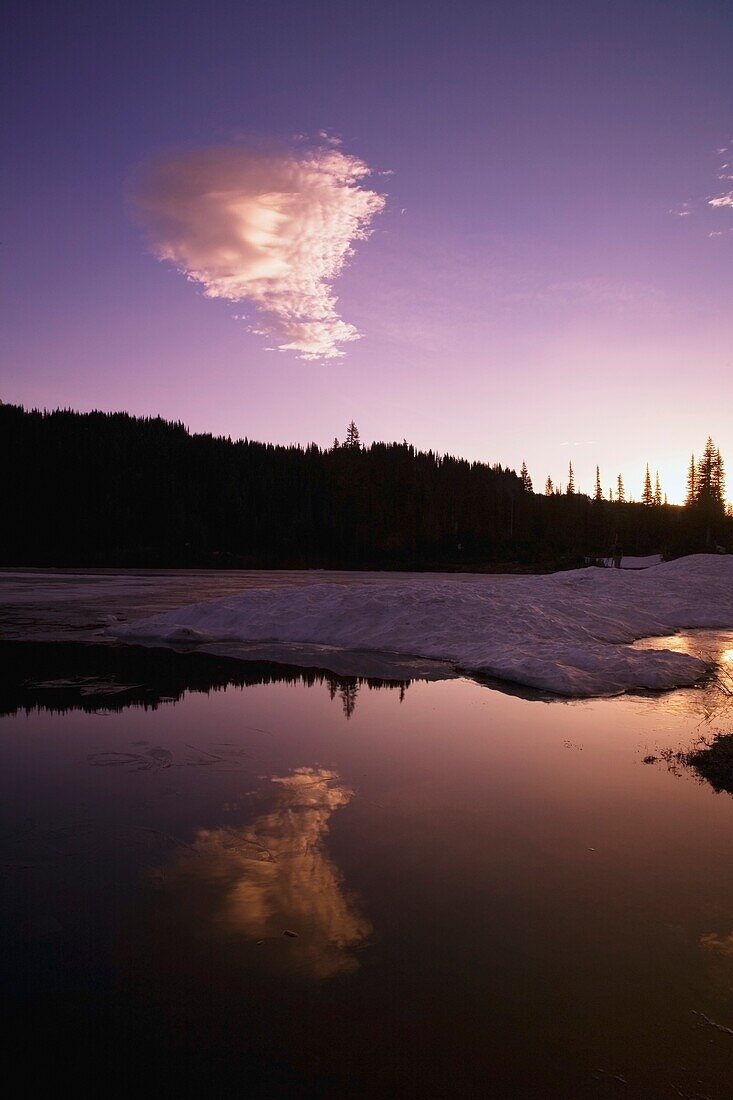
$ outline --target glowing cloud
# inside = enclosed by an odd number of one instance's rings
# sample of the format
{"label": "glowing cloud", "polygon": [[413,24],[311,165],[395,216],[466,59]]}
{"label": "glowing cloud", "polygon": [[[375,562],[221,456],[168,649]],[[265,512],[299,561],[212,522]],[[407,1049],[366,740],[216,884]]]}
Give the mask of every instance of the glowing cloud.
{"label": "glowing cloud", "polygon": [[344,153],[329,142],[325,147],[279,151],[262,151],[240,147],[212,147],[163,156],[148,167],[134,189],[134,202],[158,259],[171,262],[190,279],[203,285],[206,296],[237,302],[248,301],[268,317],[267,333],[276,340],[281,351],[294,351],[304,360],[333,359],[344,355],[341,345],[360,338],[357,328],[339,318],[331,286],[354,251],[353,244],[370,236],[369,222],[383,209],[385,198],[361,185],[371,170],[358,158]]}

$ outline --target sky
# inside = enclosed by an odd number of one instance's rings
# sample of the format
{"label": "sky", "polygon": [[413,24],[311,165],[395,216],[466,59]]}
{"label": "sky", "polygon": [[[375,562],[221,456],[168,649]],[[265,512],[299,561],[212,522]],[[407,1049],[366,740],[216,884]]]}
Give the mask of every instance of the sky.
{"label": "sky", "polygon": [[572,460],[579,489],[592,492],[597,464],[605,491],[621,472],[628,492],[639,497],[647,461],[672,501],[681,501],[689,457],[711,434],[728,462],[733,497],[733,307],[733,7],[728,0],[570,0],[566,2],[282,2],[65,2],[6,4],[2,42],[2,267],[0,399],[28,406],[119,409],[184,421],[192,430],[272,441],[330,444],[354,418],[364,439],[408,440],[418,447],[519,468],[524,459],[538,490],[548,475],[563,485]]}

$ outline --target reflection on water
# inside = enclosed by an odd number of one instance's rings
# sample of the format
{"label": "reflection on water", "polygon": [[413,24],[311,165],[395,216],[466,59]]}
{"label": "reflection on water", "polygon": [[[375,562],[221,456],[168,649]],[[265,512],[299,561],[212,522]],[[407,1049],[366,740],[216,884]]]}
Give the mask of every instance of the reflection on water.
{"label": "reflection on water", "polygon": [[[704,733],[733,728],[730,709],[701,730],[701,703],[719,689],[710,684],[673,693],[579,702],[533,702],[465,680],[414,681],[401,706],[405,686],[169,651],[57,646],[6,653],[0,700],[0,873],[6,901],[0,908],[0,983],[16,1019],[16,1047],[32,1039],[64,1083],[86,1081],[94,1053],[105,1065],[89,1091],[104,1094],[112,1077],[134,1095],[182,1086],[196,1095],[315,1096],[607,1097],[729,1097],[733,1016],[733,798],[666,770],[666,753],[688,748]],[[43,1096],[59,1090],[44,1080]]]}
{"label": "reflection on water", "polygon": [[663,649],[697,657],[706,662],[712,671],[710,677],[690,690],[683,690],[671,693],[667,696],[669,708],[677,711],[681,709],[697,717],[705,725],[723,721],[729,721],[733,712],[733,631],[703,630],[642,639],[635,643],[635,648],[648,649]]}
{"label": "reflection on water", "polygon": [[702,947],[723,957],[733,960],[733,932],[723,935],[711,932],[703,935],[700,941]]}
{"label": "reflection on water", "polygon": [[267,953],[267,966],[293,970],[317,980],[356,970],[359,964],[355,951],[368,937],[372,928],[353,899],[344,890],[339,872],[323,847],[332,814],[349,802],[353,794],[332,770],[304,767],[272,780],[277,786],[275,806],[247,827],[200,829],[189,847],[178,849],[172,863],[159,872],[158,892],[165,893],[179,913],[192,915],[200,924],[196,934],[218,941],[243,938],[253,941]]}
{"label": "reflection on water", "polygon": [[0,715],[41,710],[63,713],[75,709],[91,712],[121,710],[135,705],[153,709],[162,704],[178,702],[186,691],[211,693],[232,686],[242,687],[279,682],[326,686],[332,700],[339,699],[347,719],[353,715],[360,690],[390,689],[397,691],[401,703],[411,681],[369,676],[338,676],[326,671],[261,661],[252,662],[200,652],[138,646],[92,645],[75,642],[0,642],[0,664],[3,669],[3,681],[0,690]]}

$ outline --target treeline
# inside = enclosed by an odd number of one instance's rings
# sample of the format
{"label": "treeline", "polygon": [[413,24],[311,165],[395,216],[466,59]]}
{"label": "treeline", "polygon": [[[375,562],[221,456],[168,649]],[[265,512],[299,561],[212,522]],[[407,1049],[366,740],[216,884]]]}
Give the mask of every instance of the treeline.
{"label": "treeline", "polygon": [[0,563],[6,565],[107,566],[205,566],[295,568],[550,568],[581,563],[588,556],[605,555],[619,542],[627,555],[663,551],[669,556],[722,545],[733,549],[733,520],[706,508],[656,507],[595,500],[580,493],[535,495],[511,469],[420,451],[406,443],[376,443],[362,448],[353,424],[344,443],[330,448],[273,445],[191,433],[181,424],[123,414],[26,411],[16,406],[0,405],[0,451],[3,473],[0,491]]}

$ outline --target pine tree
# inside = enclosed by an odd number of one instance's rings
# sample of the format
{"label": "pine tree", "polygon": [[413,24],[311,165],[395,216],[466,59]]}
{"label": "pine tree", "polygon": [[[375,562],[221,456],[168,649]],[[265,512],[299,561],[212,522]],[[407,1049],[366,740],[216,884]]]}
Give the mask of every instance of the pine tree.
{"label": "pine tree", "polygon": [[690,507],[694,506],[697,501],[697,471],[694,452],[691,457],[687,478],[687,491],[685,501],[685,506]]}
{"label": "pine tree", "polygon": [[654,505],[658,507],[661,507],[663,499],[658,469],[655,476]]}
{"label": "pine tree", "polygon": [[652,506],[654,502],[654,497],[652,489],[649,466],[647,462],[642,499],[642,503],[646,506]]}
{"label": "pine tree", "polygon": [[723,461],[719,451],[715,446],[711,437],[708,437],[703,454],[697,468],[696,491],[696,502],[706,513],[715,513],[724,511],[724,478]]}
{"label": "pine tree", "polygon": [[551,478],[548,474],[545,485],[545,496],[551,496],[554,491],[553,483]]}
{"label": "pine tree", "polygon": [[712,482],[712,489],[715,502],[720,509],[724,509],[725,503],[725,476],[723,460],[719,450],[716,447],[714,460]]}
{"label": "pine tree", "polygon": [[343,446],[355,449],[361,449],[359,430],[353,420],[348,425],[346,437]]}
{"label": "pine tree", "polygon": [[704,505],[708,503],[711,494],[714,458],[714,446],[711,438],[708,437],[703,454],[698,465],[697,478],[697,487],[696,498],[698,505]]}
{"label": "pine tree", "polygon": [[523,460],[520,472],[522,488],[525,492],[533,492],[533,486],[532,481],[527,469],[526,463]]}
{"label": "pine tree", "polygon": [[566,495],[575,495],[575,486],[574,473],[572,465],[572,462],[569,462],[569,467],[568,482],[566,490]]}
{"label": "pine tree", "polygon": [[609,487],[608,496],[608,498],[609,502],[613,502],[613,487]]}
{"label": "pine tree", "polygon": [[603,494],[601,485],[600,474],[598,464],[596,470],[596,477],[595,494],[594,499],[597,501],[603,501]]}
{"label": "pine tree", "polygon": [[624,485],[622,477],[619,472],[617,479],[617,501],[620,503],[625,503],[626,501]]}
{"label": "pine tree", "polygon": [[337,437],[335,437],[333,442],[332,449],[332,450],[336,450],[340,447],[339,441]]}

